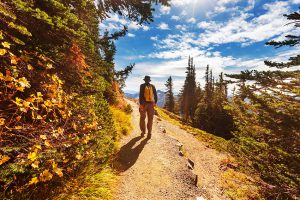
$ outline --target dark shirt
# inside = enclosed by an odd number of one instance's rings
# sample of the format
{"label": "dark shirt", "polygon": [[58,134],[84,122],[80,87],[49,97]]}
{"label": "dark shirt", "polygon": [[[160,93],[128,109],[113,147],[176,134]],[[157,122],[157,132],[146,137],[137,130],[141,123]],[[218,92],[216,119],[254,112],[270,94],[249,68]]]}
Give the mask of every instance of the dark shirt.
{"label": "dark shirt", "polygon": [[145,87],[151,85],[152,87],[154,98],[156,104],[158,99],[157,96],[157,94],[155,86],[151,84],[147,84],[145,83],[140,85],[139,101],[140,105],[143,105],[141,104],[147,103],[145,99],[144,94]]}

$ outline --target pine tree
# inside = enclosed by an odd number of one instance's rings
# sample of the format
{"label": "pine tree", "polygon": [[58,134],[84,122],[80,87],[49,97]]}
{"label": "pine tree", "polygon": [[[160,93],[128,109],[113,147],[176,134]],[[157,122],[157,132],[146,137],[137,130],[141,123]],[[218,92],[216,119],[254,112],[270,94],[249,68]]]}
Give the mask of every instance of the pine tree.
{"label": "pine tree", "polygon": [[224,105],[228,102],[227,91],[227,84],[224,80],[223,73],[220,73],[219,80],[215,81],[212,75],[212,70],[209,69],[208,65],[206,69],[205,78],[206,82],[204,90],[198,99],[196,112],[194,117],[194,121],[193,125],[196,127],[206,131],[213,134],[223,137],[227,139],[231,138],[231,132],[233,129],[233,120],[229,113],[224,109]]}
{"label": "pine tree", "polygon": [[[228,108],[234,117],[237,128],[235,134],[237,147],[234,151],[238,153],[243,152],[243,155],[250,160],[254,169],[258,170],[264,180],[275,187],[267,191],[269,198],[286,199],[292,199],[300,194],[299,186],[300,182],[298,173],[300,160],[299,156],[300,152],[299,148],[300,142],[299,138],[300,110],[300,71],[296,69],[291,68],[300,64],[298,55],[289,58],[289,63],[266,61],[265,64],[271,67],[282,69],[289,66],[289,71],[280,70],[274,71],[245,71],[239,74],[233,75],[228,75],[228,77],[237,79],[240,84],[240,95],[234,97],[232,102]],[[266,44],[277,47],[299,45],[299,36],[288,35],[286,40],[281,42],[270,41]],[[295,28],[299,28],[300,11],[285,16],[295,24]],[[247,83],[251,80],[251,84]]]}
{"label": "pine tree", "polygon": [[187,74],[186,77],[184,85],[181,92],[181,99],[180,97],[181,105],[181,113],[185,122],[188,122],[194,118],[194,114],[196,106],[196,99],[195,95],[196,87],[196,77],[195,66],[193,62],[193,58],[189,57],[187,70],[186,73]]}
{"label": "pine tree", "polygon": [[173,84],[172,77],[170,76],[167,81],[165,85],[167,88],[167,90],[165,94],[165,103],[164,108],[169,111],[172,112],[174,112],[175,105],[175,101],[173,91]]}

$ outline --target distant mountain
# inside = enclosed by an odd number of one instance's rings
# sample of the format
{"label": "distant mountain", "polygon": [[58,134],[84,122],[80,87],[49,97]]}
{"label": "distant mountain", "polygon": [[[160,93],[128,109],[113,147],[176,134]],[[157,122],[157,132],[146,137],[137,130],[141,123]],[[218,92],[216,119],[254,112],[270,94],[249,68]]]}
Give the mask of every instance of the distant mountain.
{"label": "distant mountain", "polygon": [[157,106],[162,107],[164,106],[165,102],[165,92],[161,91],[162,90],[157,90],[157,94],[158,98]]}
{"label": "distant mountain", "polygon": [[127,98],[129,98],[138,99],[139,97],[139,93],[128,93],[126,92],[124,93]]}
{"label": "distant mountain", "polygon": [[[157,90],[157,94],[158,98],[157,106],[162,107],[164,106],[165,102],[165,93],[163,91],[159,90]],[[129,98],[138,99],[139,97],[139,93],[126,91],[125,93],[124,93],[127,98]]]}

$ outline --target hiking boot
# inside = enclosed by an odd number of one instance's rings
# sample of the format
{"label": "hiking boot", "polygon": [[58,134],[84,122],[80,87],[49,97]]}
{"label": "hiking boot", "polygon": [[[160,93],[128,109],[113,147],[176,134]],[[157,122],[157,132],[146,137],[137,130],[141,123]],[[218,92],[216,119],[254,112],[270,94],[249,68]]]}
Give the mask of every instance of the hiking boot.
{"label": "hiking boot", "polygon": [[141,137],[144,137],[145,133],[146,132],[142,132],[141,135]]}

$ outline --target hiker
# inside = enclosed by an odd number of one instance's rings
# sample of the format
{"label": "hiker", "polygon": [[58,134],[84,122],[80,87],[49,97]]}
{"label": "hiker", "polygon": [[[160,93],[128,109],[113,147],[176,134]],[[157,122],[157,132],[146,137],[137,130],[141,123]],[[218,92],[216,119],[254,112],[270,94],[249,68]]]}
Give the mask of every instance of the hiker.
{"label": "hiker", "polygon": [[152,128],[154,113],[154,107],[156,106],[157,100],[157,94],[156,89],[154,85],[150,84],[151,80],[150,76],[145,76],[144,81],[146,82],[145,83],[140,85],[139,101],[140,107],[139,106],[140,116],[140,128],[142,132],[141,135],[144,136],[146,131],[146,123],[145,125],[146,113],[147,115],[147,120],[148,118],[147,126],[148,134],[149,138],[151,136]]}

